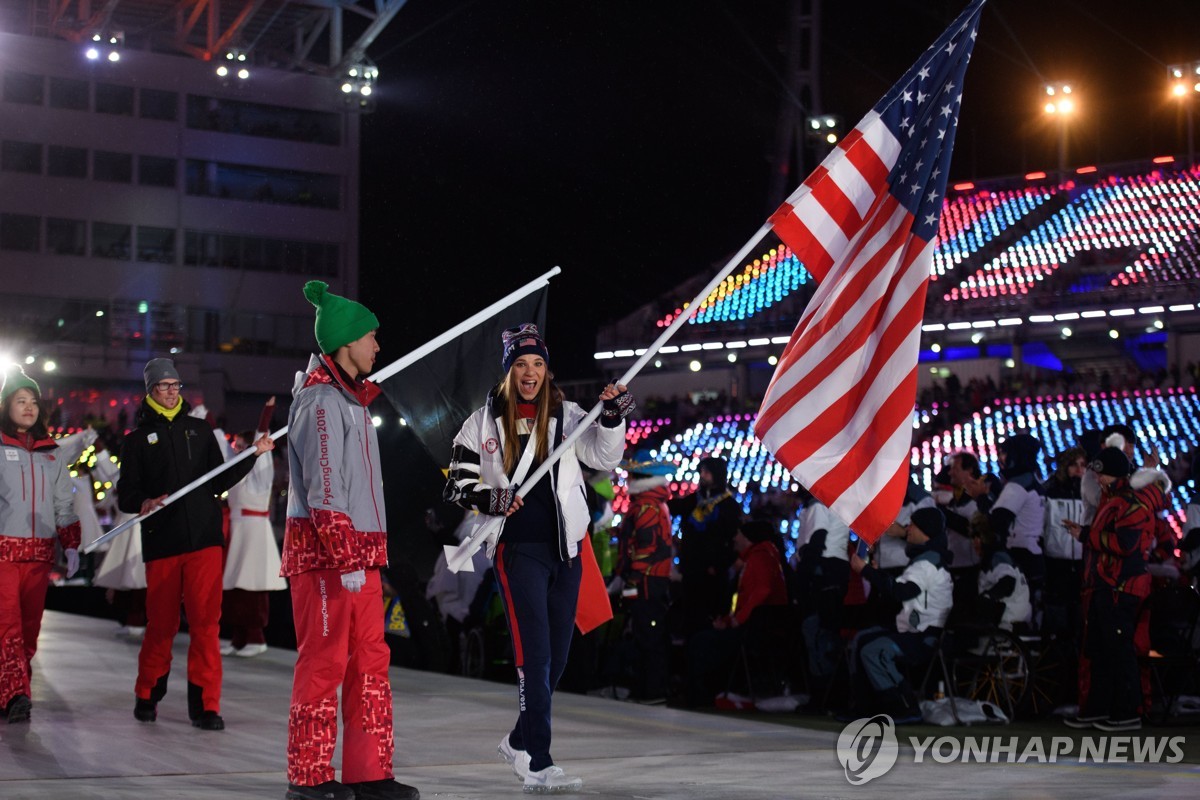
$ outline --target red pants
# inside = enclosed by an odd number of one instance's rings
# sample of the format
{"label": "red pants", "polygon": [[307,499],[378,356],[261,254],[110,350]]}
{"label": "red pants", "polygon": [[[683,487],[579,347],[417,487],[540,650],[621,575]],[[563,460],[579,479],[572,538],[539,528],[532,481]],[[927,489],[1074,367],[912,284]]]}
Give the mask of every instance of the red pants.
{"label": "red pants", "polygon": [[49,575],[52,565],[47,562],[18,562],[0,561],[0,709],[6,707],[10,700],[17,695],[31,696],[29,663],[36,652],[49,580]]}
{"label": "red pants", "polygon": [[[138,674],[135,689],[138,698],[159,700],[151,694],[156,685],[169,674],[172,657],[172,644],[180,625],[180,608],[181,602],[187,615],[190,640],[188,652],[187,679],[189,684],[199,687],[201,710],[219,712],[222,674],[219,638],[219,628],[222,592],[222,548],[214,546],[194,552],[146,562],[147,592],[147,625],[139,656]],[[189,687],[189,712],[200,711],[191,707],[195,699]]]}
{"label": "red pants", "polygon": [[337,740],[337,689],[342,688],[342,717],[344,728],[342,767],[344,784],[392,778],[393,748],[392,700],[388,674],[390,651],[384,639],[382,591],[378,569],[367,569],[367,583],[359,594],[344,591],[337,570],[321,569],[290,576],[297,649],[289,724],[287,777],[290,784],[311,786],[335,779],[331,761]]}

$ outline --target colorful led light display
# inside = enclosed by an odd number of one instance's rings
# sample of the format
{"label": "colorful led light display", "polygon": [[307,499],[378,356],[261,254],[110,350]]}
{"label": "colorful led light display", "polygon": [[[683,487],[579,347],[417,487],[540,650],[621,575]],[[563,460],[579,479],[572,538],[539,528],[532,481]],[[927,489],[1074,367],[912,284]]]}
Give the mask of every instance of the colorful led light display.
{"label": "colorful led light display", "polygon": [[[788,247],[780,245],[747,264],[741,271],[729,276],[694,310],[688,324],[700,324],[746,320],[779,302],[810,281],[811,277],[799,260]],[[677,308],[674,312],[657,321],[657,327],[667,328],[685,309]]]}

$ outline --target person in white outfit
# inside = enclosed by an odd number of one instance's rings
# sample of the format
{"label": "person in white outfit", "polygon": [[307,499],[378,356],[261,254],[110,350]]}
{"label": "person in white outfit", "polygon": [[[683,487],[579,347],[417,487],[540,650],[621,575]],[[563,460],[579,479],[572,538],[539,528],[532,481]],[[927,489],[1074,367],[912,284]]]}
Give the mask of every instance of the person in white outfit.
{"label": "person in white outfit", "polygon": [[[95,507],[95,497],[90,475],[85,471],[70,470],[71,477],[73,505],[75,513],[79,518],[81,529],[81,543],[91,542],[103,533]],[[81,431],[57,438],[58,456],[65,464],[73,465],[80,460],[85,451],[94,444],[97,438],[97,432],[91,428],[86,428]],[[87,579],[78,573],[72,581],[86,585]]]}
{"label": "person in white outfit", "polygon": [[[221,654],[252,658],[266,652],[265,628],[269,620],[269,592],[287,589],[287,581],[280,575],[281,557],[269,515],[274,475],[273,458],[256,459],[254,468],[246,478],[229,490],[227,500],[230,513],[230,536],[223,580],[223,620],[231,635],[231,642],[221,648]],[[270,419],[275,406],[275,398],[271,397],[266,404],[255,432],[247,431],[236,435],[231,444],[236,454],[242,452],[256,439],[269,433]]]}
{"label": "person in white outfit", "polygon": [[[140,524],[136,524],[101,547],[102,559],[94,572],[92,584],[106,589],[106,599],[115,609],[121,623],[115,634],[137,640],[144,635],[146,623],[146,583],[145,567],[142,557]],[[92,468],[92,476],[94,480],[115,485],[119,477],[119,467],[116,457],[110,453],[106,446],[102,444],[96,455],[96,464]],[[111,512],[113,527],[135,517],[116,508],[117,492],[110,489],[103,500],[98,503],[98,508]]]}
{"label": "person in white outfit", "polygon": [[[472,570],[463,569],[456,573],[449,570],[444,551],[436,559],[432,575],[427,585],[426,599],[436,602],[445,627],[452,641],[452,652],[457,655],[457,663],[466,675],[463,644],[468,628],[467,619],[470,613],[472,603],[492,565],[485,548],[481,548],[472,555]],[[479,511],[469,510],[453,533],[455,542],[461,543],[478,524]]]}

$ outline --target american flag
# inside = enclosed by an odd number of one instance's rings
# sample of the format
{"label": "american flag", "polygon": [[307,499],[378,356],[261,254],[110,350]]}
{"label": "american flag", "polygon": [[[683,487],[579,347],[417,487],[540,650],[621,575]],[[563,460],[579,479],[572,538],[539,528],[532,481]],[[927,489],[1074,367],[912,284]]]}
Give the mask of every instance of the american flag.
{"label": "american flag", "polygon": [[901,506],[907,484],[920,336],[926,290],[959,112],[963,81],[985,0],[975,0],[771,217],[774,231],[795,253],[820,283],[778,363],[755,424],[756,436],[794,476],[861,536],[873,543],[894,520]]}

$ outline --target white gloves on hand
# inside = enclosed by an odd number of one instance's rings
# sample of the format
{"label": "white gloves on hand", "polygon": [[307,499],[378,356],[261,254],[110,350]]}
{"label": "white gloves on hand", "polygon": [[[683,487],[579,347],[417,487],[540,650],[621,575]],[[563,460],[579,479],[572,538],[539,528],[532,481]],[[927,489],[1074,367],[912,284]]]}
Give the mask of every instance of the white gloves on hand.
{"label": "white gloves on hand", "polygon": [[340,578],[343,586],[347,591],[354,593],[360,592],[365,585],[366,581],[366,575],[365,570],[358,570],[350,573],[341,574]]}
{"label": "white gloves on hand", "polygon": [[68,579],[74,576],[78,570],[80,565],[80,560],[78,550],[74,548],[69,548],[64,550],[64,554],[67,562],[67,571],[66,576]]}
{"label": "white gloves on hand", "polygon": [[619,595],[624,587],[624,579],[618,575],[613,577],[607,587],[607,593],[611,596]]}

